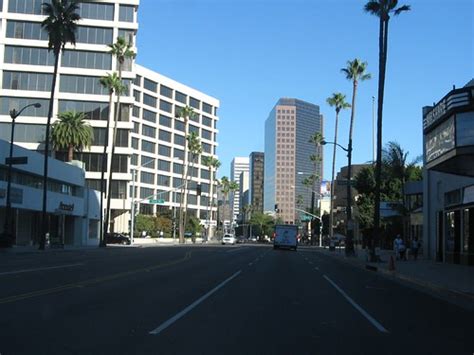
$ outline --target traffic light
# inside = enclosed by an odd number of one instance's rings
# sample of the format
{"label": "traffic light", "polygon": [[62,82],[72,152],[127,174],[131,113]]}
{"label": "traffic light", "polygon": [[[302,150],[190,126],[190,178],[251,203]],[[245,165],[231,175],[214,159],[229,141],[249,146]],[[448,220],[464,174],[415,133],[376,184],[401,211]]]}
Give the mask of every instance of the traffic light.
{"label": "traffic light", "polygon": [[196,186],[196,190],[197,196],[201,196],[202,188],[201,184],[199,182]]}

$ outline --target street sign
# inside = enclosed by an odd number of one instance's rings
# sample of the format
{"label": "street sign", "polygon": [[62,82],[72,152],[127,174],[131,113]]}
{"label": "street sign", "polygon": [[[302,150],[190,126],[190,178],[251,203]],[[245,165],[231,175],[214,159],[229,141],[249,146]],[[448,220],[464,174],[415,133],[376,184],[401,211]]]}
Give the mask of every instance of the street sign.
{"label": "street sign", "polygon": [[164,204],[165,202],[165,200],[163,199],[149,199],[149,201],[148,199],[149,203],[154,204]]}
{"label": "street sign", "polygon": [[28,157],[24,156],[22,157],[18,157],[6,158],[5,160],[5,164],[9,165],[10,164],[14,165],[27,164],[28,162]]}
{"label": "street sign", "polygon": [[[345,179],[339,179],[341,180],[336,180],[337,184],[337,185],[342,186],[347,186],[347,181],[349,180]],[[351,186],[355,186],[355,180],[351,179]]]}

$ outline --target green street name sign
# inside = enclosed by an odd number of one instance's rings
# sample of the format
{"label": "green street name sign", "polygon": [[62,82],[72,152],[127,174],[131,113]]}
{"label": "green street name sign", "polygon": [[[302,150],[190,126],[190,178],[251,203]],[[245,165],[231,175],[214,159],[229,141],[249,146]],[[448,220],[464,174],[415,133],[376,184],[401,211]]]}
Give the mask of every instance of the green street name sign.
{"label": "green street name sign", "polygon": [[165,200],[163,199],[149,199],[149,201],[148,199],[149,203],[154,204],[164,204],[165,202]]}

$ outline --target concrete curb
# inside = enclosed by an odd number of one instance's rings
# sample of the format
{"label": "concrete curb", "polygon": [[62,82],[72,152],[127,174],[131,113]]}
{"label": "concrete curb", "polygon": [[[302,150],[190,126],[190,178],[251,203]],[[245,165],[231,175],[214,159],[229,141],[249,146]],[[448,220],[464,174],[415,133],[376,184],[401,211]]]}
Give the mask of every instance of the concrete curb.
{"label": "concrete curb", "polygon": [[318,253],[328,256],[343,263],[351,265],[368,272],[378,272],[381,276],[394,281],[397,281],[405,285],[412,286],[416,289],[443,300],[469,310],[474,311],[474,296],[463,292],[454,290],[425,281],[418,278],[407,276],[396,271],[390,271],[370,264],[366,262],[348,259],[343,256],[338,256],[325,253],[321,251],[317,250]]}

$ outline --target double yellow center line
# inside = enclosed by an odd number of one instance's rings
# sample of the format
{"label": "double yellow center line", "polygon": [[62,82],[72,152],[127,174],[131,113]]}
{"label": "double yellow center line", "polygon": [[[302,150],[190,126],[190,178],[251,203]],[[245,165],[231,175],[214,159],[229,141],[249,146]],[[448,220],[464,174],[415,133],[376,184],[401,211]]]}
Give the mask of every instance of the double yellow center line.
{"label": "double yellow center line", "polygon": [[149,272],[169,266],[175,265],[183,262],[191,258],[191,252],[187,252],[183,258],[171,261],[166,263],[154,265],[139,269],[127,271],[107,276],[87,280],[55,287],[31,292],[2,298],[0,298],[0,304],[4,304],[45,295],[59,292],[71,289],[80,288],[87,286],[95,285],[109,281],[118,279],[144,272]]}

